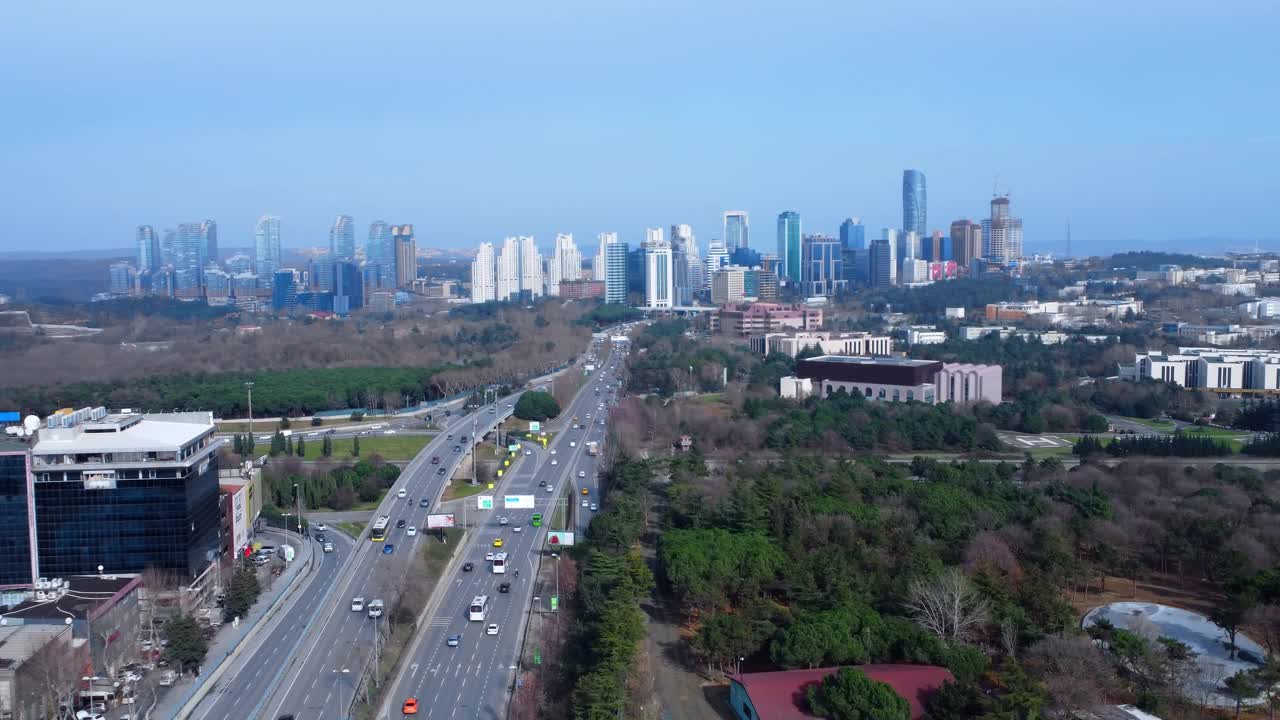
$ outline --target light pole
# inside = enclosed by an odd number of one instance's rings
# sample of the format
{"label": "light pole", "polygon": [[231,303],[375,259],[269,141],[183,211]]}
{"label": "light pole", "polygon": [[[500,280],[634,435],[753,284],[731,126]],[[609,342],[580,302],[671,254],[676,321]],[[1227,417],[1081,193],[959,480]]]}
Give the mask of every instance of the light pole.
{"label": "light pole", "polygon": [[[301,525],[302,521],[301,500],[299,490],[299,484],[294,482],[293,487],[295,497],[297,510],[298,532],[300,540],[300,544],[301,546],[302,529]],[[299,552],[301,552],[301,547],[299,547]]]}
{"label": "light pole", "polygon": [[[345,667],[344,668],[331,670],[331,673],[340,674],[340,678],[344,683],[349,681],[350,669]],[[350,718],[350,708],[353,703],[354,705],[354,686],[352,689],[352,701],[349,703],[343,706],[343,717]],[[342,698],[341,691],[340,689],[339,695],[340,705]]]}
{"label": "light pole", "polygon": [[254,382],[250,381],[246,381],[244,384],[246,388],[248,397],[249,430],[250,438],[251,442],[253,438],[253,423],[252,400],[252,387],[254,386]]}

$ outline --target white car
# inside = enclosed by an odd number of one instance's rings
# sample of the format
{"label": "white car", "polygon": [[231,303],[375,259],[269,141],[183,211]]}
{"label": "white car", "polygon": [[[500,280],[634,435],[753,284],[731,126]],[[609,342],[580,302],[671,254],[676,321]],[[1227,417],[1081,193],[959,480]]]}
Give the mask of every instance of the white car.
{"label": "white car", "polygon": [[531,451],[526,449],[524,452],[525,457],[526,456],[530,456],[532,455]]}
{"label": "white car", "polygon": [[553,487],[549,485],[546,488],[546,492],[548,493],[552,493],[553,491]]}
{"label": "white car", "polygon": [[[75,714],[76,720],[105,720],[105,715],[93,710],[80,710]],[[496,634],[496,631],[491,634]]]}
{"label": "white car", "polygon": [[592,502],[589,509],[594,512],[594,511],[598,511],[598,504]]}
{"label": "white car", "polygon": [[401,488],[397,493],[397,498],[403,499],[407,497],[407,488]]}
{"label": "white car", "polygon": [[554,458],[552,458],[550,464],[554,466],[558,465],[558,460]]}
{"label": "white car", "polygon": [[548,452],[552,455],[556,455],[557,454],[557,450],[553,448]]}
{"label": "white car", "polygon": [[498,635],[499,631],[499,624],[489,624],[486,628],[486,635]]}
{"label": "white car", "polygon": [[523,526],[518,525],[513,528],[513,532],[518,533],[522,532],[522,528]]}
{"label": "white car", "polygon": [[571,441],[570,443],[570,447],[573,448],[577,447],[576,446],[576,442],[575,441]]}
{"label": "white car", "polygon": [[589,503],[588,500],[584,499],[581,502],[581,507],[585,508],[589,507]]}
{"label": "white car", "polygon": [[487,552],[485,556],[485,560],[489,562],[493,561],[495,557],[495,553],[491,552]]}
{"label": "white car", "polygon": [[357,597],[352,599],[351,604],[351,610],[356,612],[360,612],[364,610],[365,605],[365,601],[363,597]]}
{"label": "white car", "polygon": [[578,477],[581,478],[585,478],[586,476],[585,471],[579,469],[578,473]]}
{"label": "white car", "polygon": [[509,524],[509,519],[506,517],[501,517],[499,521],[500,526],[505,526]]}
{"label": "white car", "polygon": [[409,536],[416,536],[417,530],[415,526],[410,526],[407,528],[406,535]]}
{"label": "white car", "polygon": [[328,526],[323,523],[318,523],[312,526],[313,529],[319,532],[325,532],[328,530]]}

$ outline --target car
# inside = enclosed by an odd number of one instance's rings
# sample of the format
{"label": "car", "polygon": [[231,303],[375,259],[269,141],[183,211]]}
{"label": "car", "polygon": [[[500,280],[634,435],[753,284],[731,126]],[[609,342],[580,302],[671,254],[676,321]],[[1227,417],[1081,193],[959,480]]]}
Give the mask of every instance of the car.
{"label": "car", "polygon": [[397,498],[403,499],[407,497],[407,488],[401,488],[397,493]]}
{"label": "car", "polygon": [[399,521],[398,519],[396,526],[399,530],[405,528],[407,523],[405,519],[400,519]]}
{"label": "car", "polygon": [[485,560],[491,563],[494,559],[496,554],[492,552],[489,552],[485,554]]}
{"label": "car", "polygon": [[79,710],[75,716],[76,720],[105,720],[105,715],[93,710]]}
{"label": "car", "polygon": [[351,610],[356,612],[360,612],[364,610],[365,602],[364,597],[354,597],[351,602]]}
{"label": "car", "polygon": [[539,484],[540,487],[545,487],[547,486],[547,482],[545,480],[541,480]]}
{"label": "car", "polygon": [[384,600],[374,598],[368,605],[367,610],[367,614],[369,618],[373,619],[381,617],[383,615],[384,605]]}
{"label": "car", "polygon": [[585,508],[589,507],[589,503],[588,500],[584,499],[581,502],[581,507]]}
{"label": "car", "polygon": [[447,647],[458,647],[460,643],[460,636],[456,634],[450,635],[447,639]]}
{"label": "car", "polygon": [[553,488],[552,486],[547,486],[546,488],[546,492],[548,493],[552,493],[554,489]]}
{"label": "car", "polygon": [[334,546],[332,542],[325,542],[322,547],[324,553],[330,553],[334,551]]}
{"label": "car", "polygon": [[496,538],[493,542],[493,547],[498,548],[503,547],[504,543],[502,538]]}
{"label": "car", "polygon": [[312,526],[313,531],[314,530],[322,533],[328,531],[328,526],[323,523],[318,523]]}
{"label": "car", "polygon": [[517,533],[521,533],[522,531],[522,526],[518,525],[513,528],[513,532]]}
{"label": "car", "polygon": [[439,456],[433,456],[431,460],[431,464],[435,465],[439,465],[440,460]]}
{"label": "car", "polygon": [[505,526],[509,524],[509,519],[506,517],[501,517],[499,521],[500,526]]}
{"label": "car", "polygon": [[511,585],[509,582],[504,582],[499,585],[498,590],[499,593],[509,593]]}
{"label": "car", "polygon": [[590,494],[589,493],[589,489],[586,487],[582,487],[581,490],[581,495],[585,496]]}
{"label": "car", "polygon": [[411,537],[417,535],[417,530],[415,526],[409,526],[406,531],[406,535]]}
{"label": "car", "polygon": [[489,624],[486,628],[486,634],[496,636],[499,632],[499,624]]}
{"label": "car", "polygon": [[472,572],[474,569],[474,564],[471,562],[465,562],[461,569],[465,572]]}
{"label": "car", "polygon": [[550,464],[554,466],[558,465],[558,461],[556,458],[552,458]]}
{"label": "car", "polygon": [[395,548],[394,544],[388,543],[384,545],[382,552],[384,554],[393,554]]}
{"label": "car", "polygon": [[419,502],[419,507],[426,508],[430,506],[430,501],[426,498],[422,498]]}
{"label": "car", "polygon": [[437,474],[441,476],[445,475],[446,473],[446,469],[442,467],[438,469]]}
{"label": "car", "polygon": [[576,441],[571,441],[570,443],[570,447],[573,448],[577,447],[576,446]]}
{"label": "car", "polygon": [[590,506],[590,510],[593,511],[598,511],[598,504],[596,503],[591,503]]}
{"label": "car", "polygon": [[587,476],[586,475],[585,471],[579,469],[578,473],[578,477],[580,478],[584,478]]}
{"label": "car", "polygon": [[587,420],[591,419],[591,415],[590,414],[586,414],[585,417]]}
{"label": "car", "polygon": [[552,455],[556,455],[557,454],[557,450],[553,448],[548,452]]}
{"label": "car", "polygon": [[527,456],[531,456],[532,454],[532,452],[531,451],[526,449],[524,452],[524,455]]}
{"label": "car", "polygon": [[315,536],[315,540],[318,542],[323,543],[327,542],[328,538],[324,533],[317,533]]}
{"label": "car", "polygon": [[418,703],[416,699],[411,697],[404,701],[402,708],[402,714],[408,715],[417,714],[418,710]]}

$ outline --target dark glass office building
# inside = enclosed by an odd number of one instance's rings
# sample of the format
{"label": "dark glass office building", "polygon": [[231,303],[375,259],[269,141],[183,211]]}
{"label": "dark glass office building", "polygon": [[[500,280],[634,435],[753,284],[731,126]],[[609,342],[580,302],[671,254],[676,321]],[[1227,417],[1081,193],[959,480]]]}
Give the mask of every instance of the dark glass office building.
{"label": "dark glass office building", "polygon": [[21,441],[0,437],[0,589],[31,587],[36,576],[33,553],[33,529],[30,485],[27,448]]}

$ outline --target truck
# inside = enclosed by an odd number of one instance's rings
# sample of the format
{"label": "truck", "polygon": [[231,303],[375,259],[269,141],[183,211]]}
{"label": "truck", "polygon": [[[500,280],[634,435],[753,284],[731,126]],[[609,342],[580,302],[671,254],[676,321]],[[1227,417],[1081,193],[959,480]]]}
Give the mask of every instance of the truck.
{"label": "truck", "polygon": [[587,453],[591,456],[596,456],[598,453],[599,445],[598,441],[588,441],[586,444]]}
{"label": "truck", "polygon": [[384,607],[383,599],[374,599],[368,604],[367,613],[369,618],[378,618],[382,616]]}

